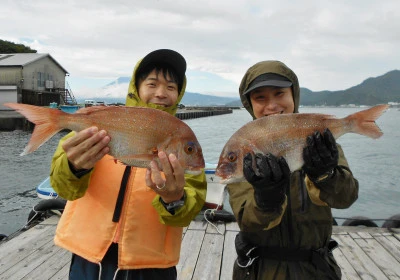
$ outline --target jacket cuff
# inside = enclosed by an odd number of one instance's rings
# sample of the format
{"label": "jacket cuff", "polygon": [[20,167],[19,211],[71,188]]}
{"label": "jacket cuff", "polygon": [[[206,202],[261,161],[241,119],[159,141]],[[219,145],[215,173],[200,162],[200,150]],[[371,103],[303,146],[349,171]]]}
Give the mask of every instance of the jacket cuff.
{"label": "jacket cuff", "polygon": [[175,210],[183,206],[185,202],[186,196],[186,194],[185,191],[181,199],[169,203],[165,203],[161,197],[160,196],[159,200],[166,210],[173,215],[175,214]]}
{"label": "jacket cuff", "polygon": [[283,188],[279,187],[279,188],[271,190],[265,191],[265,190],[260,192],[255,190],[254,194],[254,198],[257,206],[263,211],[278,211],[282,208],[281,207],[285,200],[285,194]]}
{"label": "jacket cuff", "polygon": [[93,170],[93,168],[89,169],[82,169],[76,170],[68,160],[68,163],[71,173],[75,175],[78,178],[80,178],[85,175],[89,173]]}
{"label": "jacket cuff", "polygon": [[309,179],[313,182],[317,184],[320,183],[327,181],[335,175],[335,168],[333,168],[333,169],[317,177],[314,177],[307,175]]}
{"label": "jacket cuff", "polygon": [[305,179],[306,186],[309,197],[313,204],[320,206],[328,206],[328,204],[320,199],[320,195],[321,191],[309,177],[307,176]]}

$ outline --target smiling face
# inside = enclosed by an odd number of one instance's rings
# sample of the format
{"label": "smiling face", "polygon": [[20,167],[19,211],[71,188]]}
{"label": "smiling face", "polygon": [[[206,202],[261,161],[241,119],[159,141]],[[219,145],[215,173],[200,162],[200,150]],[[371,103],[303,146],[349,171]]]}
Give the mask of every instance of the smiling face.
{"label": "smiling face", "polygon": [[138,90],[140,99],[146,103],[151,103],[159,105],[166,107],[170,107],[176,103],[178,96],[178,84],[172,79],[168,73],[165,75],[160,71],[158,72],[154,69],[145,79],[140,82]]}
{"label": "smiling face", "polygon": [[292,90],[291,86],[287,88],[273,87],[261,87],[254,90],[249,93],[249,97],[253,110],[254,114],[257,119],[266,116],[274,114],[285,114],[294,112],[294,104]]}

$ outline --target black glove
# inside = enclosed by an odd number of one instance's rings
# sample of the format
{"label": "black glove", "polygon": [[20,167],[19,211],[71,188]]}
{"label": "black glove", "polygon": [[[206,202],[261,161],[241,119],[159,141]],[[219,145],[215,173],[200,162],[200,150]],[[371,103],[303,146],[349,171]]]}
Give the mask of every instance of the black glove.
{"label": "black glove", "polygon": [[285,195],[285,188],[289,186],[290,182],[290,170],[285,159],[283,157],[277,158],[271,154],[254,154],[255,162],[255,171],[253,168],[253,159],[252,154],[248,153],[243,160],[243,172],[246,179],[254,188],[254,195],[257,206],[263,210],[268,211],[278,210],[279,208],[284,201]]}
{"label": "black glove", "polygon": [[326,128],[323,133],[323,135],[318,131],[307,137],[307,144],[303,151],[303,156],[304,162],[303,169],[307,174],[312,181],[318,181],[318,178],[324,175],[327,175],[323,178],[325,179],[333,175],[334,169],[338,164],[338,151],[335,139],[332,134],[328,128]]}

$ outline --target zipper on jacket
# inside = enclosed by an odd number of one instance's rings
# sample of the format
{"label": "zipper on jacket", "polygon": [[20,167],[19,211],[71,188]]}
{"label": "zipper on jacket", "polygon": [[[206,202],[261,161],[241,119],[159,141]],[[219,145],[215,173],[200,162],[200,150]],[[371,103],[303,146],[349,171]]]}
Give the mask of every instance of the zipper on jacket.
{"label": "zipper on jacket", "polygon": [[293,232],[292,215],[292,211],[291,196],[291,192],[290,190],[291,186],[291,182],[286,189],[286,194],[288,202],[287,205],[287,210],[288,228],[288,232],[289,238],[288,242],[289,248],[292,248],[294,244],[293,241]]}
{"label": "zipper on jacket", "polygon": [[306,211],[308,202],[308,195],[307,190],[305,184],[305,174],[304,170],[301,170],[300,173],[300,195],[301,205],[300,212],[303,213]]}

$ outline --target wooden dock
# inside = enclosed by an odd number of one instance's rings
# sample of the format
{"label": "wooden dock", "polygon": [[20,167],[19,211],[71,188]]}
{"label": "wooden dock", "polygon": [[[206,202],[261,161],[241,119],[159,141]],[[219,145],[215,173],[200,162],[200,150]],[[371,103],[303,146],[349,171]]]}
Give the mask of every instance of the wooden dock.
{"label": "wooden dock", "polygon": [[[338,241],[340,247],[334,250],[335,257],[342,270],[343,279],[400,279],[400,229],[391,230],[378,228],[352,227],[334,226],[333,238]],[[54,245],[53,238],[58,220],[58,216],[53,216],[41,223],[6,242],[0,243],[0,279],[9,280],[23,279],[28,280],[43,279],[68,279],[68,275],[71,253]],[[216,223],[218,230],[213,226],[203,221],[194,221],[184,230],[180,262],[177,266],[178,279],[185,280],[195,279],[200,280],[215,280],[220,279],[227,280],[232,278],[232,268],[236,255],[234,244],[234,239],[238,229],[236,223]]]}

